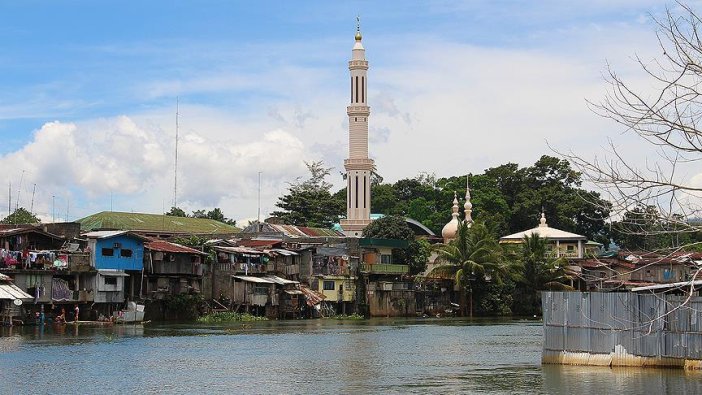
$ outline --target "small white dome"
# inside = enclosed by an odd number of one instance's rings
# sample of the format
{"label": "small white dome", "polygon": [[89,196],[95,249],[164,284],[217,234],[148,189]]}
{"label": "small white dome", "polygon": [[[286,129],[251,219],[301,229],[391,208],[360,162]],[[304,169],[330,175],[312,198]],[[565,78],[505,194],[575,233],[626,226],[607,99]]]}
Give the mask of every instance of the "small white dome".
{"label": "small white dome", "polygon": [[444,226],[442,230],[442,236],[446,242],[455,239],[458,231],[459,222],[456,216],[454,216],[451,221]]}

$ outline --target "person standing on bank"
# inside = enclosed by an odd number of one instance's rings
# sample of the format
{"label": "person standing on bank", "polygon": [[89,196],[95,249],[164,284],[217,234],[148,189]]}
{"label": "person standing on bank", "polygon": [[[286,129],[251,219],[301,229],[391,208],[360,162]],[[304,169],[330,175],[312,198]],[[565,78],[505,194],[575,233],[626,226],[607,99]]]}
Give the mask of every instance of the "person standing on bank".
{"label": "person standing on bank", "polygon": [[74,310],[74,321],[77,322],[78,322],[79,318],[79,312],[80,310],[78,304],[76,304]]}

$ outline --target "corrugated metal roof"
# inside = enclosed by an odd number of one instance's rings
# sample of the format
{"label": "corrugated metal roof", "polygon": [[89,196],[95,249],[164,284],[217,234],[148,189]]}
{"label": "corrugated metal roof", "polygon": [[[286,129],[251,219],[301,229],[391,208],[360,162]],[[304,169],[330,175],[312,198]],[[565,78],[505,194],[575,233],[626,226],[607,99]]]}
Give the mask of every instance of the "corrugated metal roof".
{"label": "corrugated metal roof", "polygon": [[83,236],[90,238],[96,238],[100,239],[113,237],[121,235],[126,234],[129,232],[127,231],[91,231],[93,232],[88,232],[83,234]]}
{"label": "corrugated metal roof", "polygon": [[232,277],[246,282],[259,283],[274,284],[274,281],[265,278],[249,276],[245,276],[233,275]]}
{"label": "corrugated metal roof", "polygon": [[154,251],[174,253],[186,253],[191,254],[208,255],[201,251],[185,246],[179,244],[166,241],[162,240],[154,240],[149,242],[145,243],[144,247],[150,250]]}
{"label": "corrugated metal roof", "polygon": [[213,249],[217,251],[227,252],[232,253],[239,253],[255,255],[269,255],[262,251],[257,250],[245,247],[234,247],[218,246],[214,246]]}
{"label": "corrugated metal roof", "polygon": [[15,285],[10,283],[6,283],[4,284],[0,284],[0,299],[5,300],[28,299],[33,299],[33,297]]}
{"label": "corrugated metal roof", "polygon": [[327,297],[323,294],[313,290],[301,284],[300,291],[305,295],[307,304],[310,306],[313,306],[318,304]]}
{"label": "corrugated metal roof", "polygon": [[0,237],[6,237],[16,235],[20,235],[30,233],[35,233],[43,235],[53,239],[60,240],[66,239],[63,236],[50,233],[45,231],[41,227],[34,226],[30,227],[20,227],[16,228],[0,229]]}
{"label": "corrugated metal roof", "polygon": [[272,275],[264,277],[278,284],[283,285],[294,284],[298,284],[301,282],[285,279],[277,276]]}
{"label": "corrugated metal roof", "polygon": [[81,225],[81,230],[109,229],[130,230],[137,231],[199,233],[213,233],[218,234],[237,233],[241,230],[234,226],[217,221],[212,219],[168,216],[159,214],[139,213],[113,212],[103,211],[78,220]]}
{"label": "corrugated metal roof", "polygon": [[281,240],[273,240],[275,239],[267,240],[262,240],[253,239],[249,240],[240,240],[236,242],[237,246],[250,247],[271,247],[282,242]]}
{"label": "corrugated metal roof", "polygon": [[104,270],[98,270],[98,274],[102,276],[113,277],[127,277],[130,276],[123,271],[113,270],[108,270],[102,269]]}
{"label": "corrugated metal roof", "polygon": [[692,281],[678,282],[666,284],[661,284],[645,286],[633,288],[630,290],[633,292],[645,291],[666,290],[674,288],[678,288],[682,290],[687,291],[694,287],[702,285],[702,280],[695,280],[697,281]]}
{"label": "corrugated metal roof", "polygon": [[291,251],[283,249],[271,249],[270,251],[286,256],[295,256],[299,255],[298,253]]}

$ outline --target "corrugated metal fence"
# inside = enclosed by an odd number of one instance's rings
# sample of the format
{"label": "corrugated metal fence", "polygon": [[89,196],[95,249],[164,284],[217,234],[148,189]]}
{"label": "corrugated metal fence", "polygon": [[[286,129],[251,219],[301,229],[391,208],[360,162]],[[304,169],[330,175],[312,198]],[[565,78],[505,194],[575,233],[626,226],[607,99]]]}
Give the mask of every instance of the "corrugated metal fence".
{"label": "corrugated metal fence", "polygon": [[544,335],[543,353],[564,351],[575,353],[606,354],[621,352],[623,348],[627,354],[644,357],[676,358],[702,360],[702,297],[694,297],[654,294],[588,292],[549,292],[542,292]]}

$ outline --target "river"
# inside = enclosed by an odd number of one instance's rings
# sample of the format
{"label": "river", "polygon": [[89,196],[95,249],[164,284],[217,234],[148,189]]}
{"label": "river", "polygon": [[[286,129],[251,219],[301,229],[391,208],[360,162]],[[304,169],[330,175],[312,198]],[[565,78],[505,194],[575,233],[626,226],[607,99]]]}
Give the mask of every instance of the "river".
{"label": "river", "polygon": [[73,394],[150,393],[440,393],[454,393],[643,394],[702,394],[702,374],[677,370],[647,369],[616,369],[592,367],[540,366],[542,327],[540,322],[504,320],[414,319],[375,319],[363,321],[328,320],[272,321],[223,325],[169,324],[99,328],[70,328],[57,332],[51,328],[25,327],[3,328],[0,338],[0,382],[2,393],[17,394],[69,393]]}

